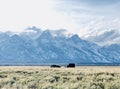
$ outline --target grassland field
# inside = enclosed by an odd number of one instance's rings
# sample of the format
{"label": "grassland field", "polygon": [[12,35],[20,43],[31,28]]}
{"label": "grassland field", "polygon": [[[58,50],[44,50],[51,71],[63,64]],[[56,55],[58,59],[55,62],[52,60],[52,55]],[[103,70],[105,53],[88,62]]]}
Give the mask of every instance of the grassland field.
{"label": "grassland field", "polygon": [[66,67],[58,68],[51,68],[48,66],[0,66],[0,89],[120,89],[120,66],[78,66],[74,68],[64,68]]}

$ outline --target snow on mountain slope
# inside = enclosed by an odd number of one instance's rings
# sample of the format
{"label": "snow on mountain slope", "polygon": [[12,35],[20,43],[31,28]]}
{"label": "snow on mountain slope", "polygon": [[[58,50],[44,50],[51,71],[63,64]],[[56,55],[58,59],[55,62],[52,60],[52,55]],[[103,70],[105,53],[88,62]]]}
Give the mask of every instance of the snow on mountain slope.
{"label": "snow on mountain slope", "polygon": [[10,36],[5,33],[0,33],[0,43],[4,42],[5,41],[9,38],[9,37]]}
{"label": "snow on mountain slope", "polygon": [[34,57],[33,52],[34,48],[32,48],[32,45],[27,43],[17,35],[14,35],[12,36],[4,42],[3,41],[0,45],[0,54],[2,57],[0,59],[1,60],[4,62],[9,62],[7,63],[12,62],[22,62],[31,61],[29,59],[33,60],[32,59],[34,58],[33,55]]}
{"label": "snow on mountain slope", "polygon": [[113,44],[109,46],[105,46],[100,49],[99,50],[100,53],[105,56],[109,58],[108,60],[114,62],[112,63],[116,62],[114,63],[119,63],[120,61],[120,45],[118,44]]}
{"label": "snow on mountain slope", "polygon": [[70,46],[71,45],[75,47],[86,54],[84,55],[88,58],[84,58],[86,59],[89,60],[87,59],[91,60],[96,63],[97,62],[102,62],[100,63],[106,62],[110,62],[108,61],[107,61],[105,57],[98,52],[98,50],[102,47],[100,47],[97,45],[91,42],[84,40],[80,39],[78,35],[74,35],[70,38],[68,38],[68,42]]}

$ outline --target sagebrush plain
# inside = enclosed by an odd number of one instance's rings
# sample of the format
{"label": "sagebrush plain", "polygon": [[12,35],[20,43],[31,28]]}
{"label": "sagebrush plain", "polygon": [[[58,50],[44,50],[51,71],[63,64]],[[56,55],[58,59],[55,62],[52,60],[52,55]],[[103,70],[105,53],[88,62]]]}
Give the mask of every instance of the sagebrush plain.
{"label": "sagebrush plain", "polygon": [[120,67],[118,66],[82,66],[74,68],[64,68],[66,67],[59,68],[51,68],[48,66],[1,66],[0,69],[0,89],[120,89]]}

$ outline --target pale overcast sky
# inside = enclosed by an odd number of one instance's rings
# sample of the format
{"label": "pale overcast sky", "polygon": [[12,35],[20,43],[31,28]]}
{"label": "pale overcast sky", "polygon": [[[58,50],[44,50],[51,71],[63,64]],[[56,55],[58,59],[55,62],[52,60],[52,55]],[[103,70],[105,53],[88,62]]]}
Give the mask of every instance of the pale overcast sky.
{"label": "pale overcast sky", "polygon": [[88,34],[94,35],[99,34],[104,31],[114,29],[120,30],[120,10],[119,12],[120,4],[120,0],[0,0],[0,31],[5,31],[10,30],[8,31],[13,31],[17,32],[18,31],[22,31],[29,26],[36,26],[42,29],[62,29],[60,28],[66,29],[71,33],[77,33],[81,36],[83,36]]}

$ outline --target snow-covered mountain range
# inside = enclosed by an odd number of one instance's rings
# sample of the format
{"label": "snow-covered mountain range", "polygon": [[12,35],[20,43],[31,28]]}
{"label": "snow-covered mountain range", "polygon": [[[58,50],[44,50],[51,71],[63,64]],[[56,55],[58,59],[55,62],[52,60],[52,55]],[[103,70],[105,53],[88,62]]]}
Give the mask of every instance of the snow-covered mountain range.
{"label": "snow-covered mountain range", "polygon": [[14,63],[21,64],[27,64],[32,63],[36,64],[49,63],[71,63],[69,62],[80,63],[120,63],[120,45],[118,44],[114,44],[107,46],[99,46],[96,44],[92,42],[85,40],[82,39],[76,34],[69,36],[65,36],[62,32],[58,33],[59,32],[53,32],[49,30],[41,31],[39,28],[39,32],[34,26],[33,28],[29,28],[29,30],[35,31],[33,32],[26,32],[18,34],[14,34],[10,35],[6,33],[0,33],[0,64],[16,64]]}

